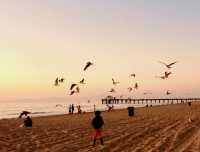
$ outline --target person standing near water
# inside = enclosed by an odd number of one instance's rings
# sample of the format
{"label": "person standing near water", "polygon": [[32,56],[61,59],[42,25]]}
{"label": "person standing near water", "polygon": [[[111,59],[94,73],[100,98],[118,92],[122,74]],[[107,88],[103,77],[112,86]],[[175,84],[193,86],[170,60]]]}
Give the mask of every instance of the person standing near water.
{"label": "person standing near water", "polygon": [[74,111],[74,104],[72,104],[71,107],[71,112],[73,115]]}
{"label": "person standing near water", "polygon": [[72,111],[72,107],[70,103],[69,108],[69,113],[70,115]]}
{"label": "person standing near water", "polygon": [[100,139],[101,145],[104,145],[102,134],[102,127],[104,124],[103,118],[101,116],[101,112],[100,111],[96,111],[95,114],[95,116],[92,121],[92,127],[93,127],[95,132],[94,133],[93,146],[97,145],[96,144],[97,137],[101,138]]}

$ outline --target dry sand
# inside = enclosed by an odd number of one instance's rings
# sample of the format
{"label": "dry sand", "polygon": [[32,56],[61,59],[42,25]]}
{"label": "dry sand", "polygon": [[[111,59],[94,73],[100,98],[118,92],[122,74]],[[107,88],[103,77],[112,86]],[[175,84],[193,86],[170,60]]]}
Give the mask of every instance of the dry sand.
{"label": "dry sand", "polygon": [[196,103],[192,105],[192,122],[188,122],[188,106],[184,104],[163,106],[147,108],[140,108],[136,110],[136,117],[128,117],[127,110],[118,110],[111,112],[103,112],[102,114],[105,122],[104,131],[104,138],[105,144],[103,148],[98,143],[96,147],[91,146],[92,144],[92,129],[90,125],[94,114],[90,113],[79,115],[71,115],[53,116],[33,118],[34,127],[30,129],[17,127],[21,124],[20,120],[14,119],[0,120],[0,151],[3,152],[11,151],[16,152],[74,152],[79,151],[88,152],[92,151],[119,152],[123,151],[130,152],[138,151],[139,152],[145,151],[147,152],[156,151],[160,152],[165,151],[171,152],[175,151],[177,152],[182,151],[186,152],[193,151],[197,152],[200,151],[200,105]]}

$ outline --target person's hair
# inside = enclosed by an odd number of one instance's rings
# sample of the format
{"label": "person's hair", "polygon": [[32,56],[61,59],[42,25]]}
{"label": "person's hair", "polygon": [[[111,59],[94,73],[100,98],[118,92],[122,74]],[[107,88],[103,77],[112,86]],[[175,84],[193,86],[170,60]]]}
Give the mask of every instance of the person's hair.
{"label": "person's hair", "polygon": [[100,116],[101,112],[99,111],[95,111],[95,115],[98,116]]}

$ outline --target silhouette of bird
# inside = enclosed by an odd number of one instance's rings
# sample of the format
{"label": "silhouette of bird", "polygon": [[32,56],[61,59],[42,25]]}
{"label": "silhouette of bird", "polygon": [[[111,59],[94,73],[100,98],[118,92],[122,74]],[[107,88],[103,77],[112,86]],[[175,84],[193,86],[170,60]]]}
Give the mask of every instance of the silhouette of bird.
{"label": "silhouette of bird", "polygon": [[70,90],[73,90],[74,87],[78,85],[74,83],[74,84],[71,85]]}
{"label": "silhouette of bird", "polygon": [[70,95],[74,95],[72,94],[76,93],[74,90],[70,92]]}
{"label": "silhouette of bird", "polygon": [[111,88],[109,92],[114,93],[116,92],[114,88]]}
{"label": "silhouette of bird", "polygon": [[85,79],[84,78],[78,83],[82,84],[85,84]]}
{"label": "silhouette of bird", "polygon": [[60,81],[58,82],[63,83],[65,79],[63,78],[62,78],[58,80]]}
{"label": "silhouette of bird", "polygon": [[170,74],[171,76],[172,72],[165,72],[165,78],[168,78],[169,76]]}
{"label": "silhouette of bird", "polygon": [[138,89],[138,83],[136,81],[134,88],[137,89]]}
{"label": "silhouette of bird", "polygon": [[130,77],[134,77],[135,79],[136,75],[137,74],[132,73],[134,74],[130,74]]}
{"label": "silhouette of bird", "polygon": [[177,62],[178,61],[174,62],[173,62],[169,64],[167,64],[163,62],[159,61],[161,63],[165,65],[168,69],[172,68],[172,65],[176,64]]}
{"label": "silhouette of bird", "polygon": [[57,77],[54,84],[55,86],[59,86],[59,79]]}
{"label": "silhouette of bird", "polygon": [[168,90],[167,89],[166,95],[168,95],[173,94]]}
{"label": "silhouette of bird", "polygon": [[155,77],[160,78],[164,80],[167,78],[164,76],[157,76]]}
{"label": "silhouette of bird", "polygon": [[89,67],[94,64],[91,62],[87,62],[85,68],[84,66],[84,71],[86,71],[88,67]]}
{"label": "silhouette of bird", "polygon": [[116,82],[112,77],[112,82],[114,86],[115,84],[115,86],[121,82]]}
{"label": "silhouette of bird", "polygon": [[133,89],[132,87],[128,87],[130,88],[127,88],[130,93]]}
{"label": "silhouette of bird", "polygon": [[22,111],[19,116],[20,119],[23,115],[28,116],[26,115],[31,114],[31,112],[27,111]]}

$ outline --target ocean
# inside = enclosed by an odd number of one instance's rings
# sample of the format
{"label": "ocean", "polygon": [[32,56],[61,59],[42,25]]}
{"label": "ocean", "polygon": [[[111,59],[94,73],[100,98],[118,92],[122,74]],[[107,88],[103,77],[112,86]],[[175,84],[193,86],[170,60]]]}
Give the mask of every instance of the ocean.
{"label": "ocean", "polygon": [[[103,105],[102,106],[101,101],[97,102],[90,102],[92,103],[84,102],[75,102],[71,103],[66,101],[61,100],[50,100],[52,101],[44,100],[37,101],[33,100],[25,100],[21,101],[0,102],[4,104],[0,104],[0,119],[9,118],[17,118],[22,111],[28,111],[32,113],[30,114],[32,117],[41,116],[53,115],[68,114],[68,109],[70,104],[74,104],[75,106],[75,114],[77,111],[77,105],[80,105],[83,112],[90,112],[94,111],[94,104],[97,111],[98,110],[104,111],[108,109],[109,108],[105,105]],[[142,107],[146,105],[138,104],[120,104],[118,105],[114,105],[114,109],[124,109],[130,106],[138,107]]]}

